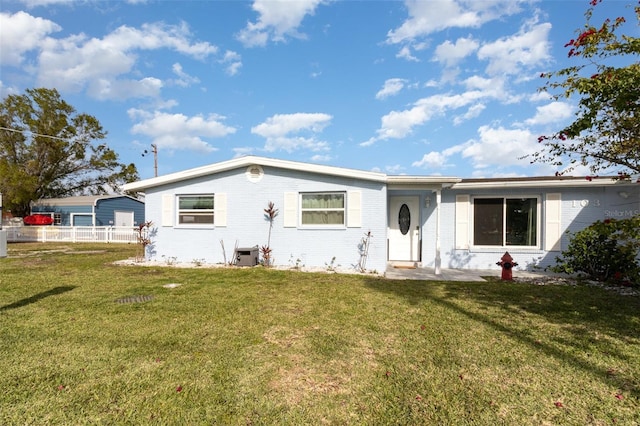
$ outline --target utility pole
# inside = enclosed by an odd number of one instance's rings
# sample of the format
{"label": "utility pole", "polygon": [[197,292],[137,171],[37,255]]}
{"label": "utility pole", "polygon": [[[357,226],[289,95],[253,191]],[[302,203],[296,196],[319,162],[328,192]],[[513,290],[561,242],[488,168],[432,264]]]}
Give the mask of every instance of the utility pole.
{"label": "utility pole", "polygon": [[[151,151],[154,155],[154,176],[157,177],[158,175],[158,152],[157,145],[155,144],[151,144]],[[144,152],[142,155],[143,157],[150,152],[146,151],[148,150],[144,150]]]}

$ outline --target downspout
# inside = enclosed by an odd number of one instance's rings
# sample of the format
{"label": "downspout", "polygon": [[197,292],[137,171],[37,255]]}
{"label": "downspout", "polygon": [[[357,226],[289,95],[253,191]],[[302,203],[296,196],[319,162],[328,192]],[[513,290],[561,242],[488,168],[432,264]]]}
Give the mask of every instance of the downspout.
{"label": "downspout", "polygon": [[437,189],[436,191],[436,246],[435,269],[435,274],[440,276],[441,272],[441,255],[440,250],[441,252],[440,233],[440,218],[441,196],[441,189]]}

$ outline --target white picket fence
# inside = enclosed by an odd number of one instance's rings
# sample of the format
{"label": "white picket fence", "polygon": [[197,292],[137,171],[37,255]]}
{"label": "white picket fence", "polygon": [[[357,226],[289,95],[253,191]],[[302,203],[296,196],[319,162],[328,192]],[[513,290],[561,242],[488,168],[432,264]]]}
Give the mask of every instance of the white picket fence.
{"label": "white picket fence", "polygon": [[79,226],[74,227],[68,226],[6,226],[2,228],[7,231],[7,242],[91,242],[114,243],[138,243],[138,228],[128,227],[101,227]]}

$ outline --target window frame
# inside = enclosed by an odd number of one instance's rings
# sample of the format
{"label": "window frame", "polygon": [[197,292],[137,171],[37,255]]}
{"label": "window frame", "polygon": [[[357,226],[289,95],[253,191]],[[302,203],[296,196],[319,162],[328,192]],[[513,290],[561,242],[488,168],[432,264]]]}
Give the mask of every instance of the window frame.
{"label": "window frame", "polygon": [[[188,194],[176,194],[175,197],[176,212],[175,217],[176,228],[215,228],[215,193],[190,193]],[[180,205],[181,198],[186,198],[189,197],[197,197],[201,198],[210,197],[212,202],[212,209],[193,209],[195,208],[187,209],[187,208],[181,210]],[[203,222],[197,222],[187,223],[181,222],[181,216],[186,215],[190,213],[195,216],[206,216],[211,215],[211,223]]]}
{"label": "window frame", "polygon": [[[489,249],[494,249],[498,248],[502,249],[521,250],[528,250],[526,249],[538,250],[542,247],[541,238],[542,209],[541,202],[541,196],[536,194],[510,195],[501,195],[495,194],[491,195],[472,196],[470,202],[471,206],[470,213],[470,244],[472,248]],[[520,245],[508,244],[507,207],[507,200],[525,200],[530,199],[535,200],[535,238],[536,244],[532,245]],[[490,199],[502,199],[502,213],[501,215],[502,225],[501,245],[480,244],[476,244],[476,239],[475,235],[476,227],[476,200],[487,200]]]}
{"label": "window frame", "polygon": [[[298,213],[299,211],[299,228],[308,229],[346,229],[348,221],[347,215],[348,213],[348,196],[347,191],[303,191],[305,192],[299,192]],[[343,200],[343,208],[303,208],[303,197],[310,195],[341,195]],[[303,218],[305,212],[342,212],[342,223],[328,223],[324,224],[320,223],[316,224],[305,224]]]}

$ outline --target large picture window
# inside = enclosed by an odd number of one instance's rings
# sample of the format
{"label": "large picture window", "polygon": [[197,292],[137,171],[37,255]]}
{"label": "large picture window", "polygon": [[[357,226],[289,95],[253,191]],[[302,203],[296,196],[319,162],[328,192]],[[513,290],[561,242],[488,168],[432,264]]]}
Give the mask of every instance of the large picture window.
{"label": "large picture window", "polygon": [[330,193],[305,193],[301,194],[301,225],[345,225],[345,193],[341,192],[332,192]]}
{"label": "large picture window", "polygon": [[214,225],[214,194],[209,195],[184,195],[178,196],[178,223],[182,225]]}
{"label": "large picture window", "polygon": [[473,244],[477,246],[537,246],[538,242],[538,198],[475,198],[473,202],[474,211],[473,216]]}

